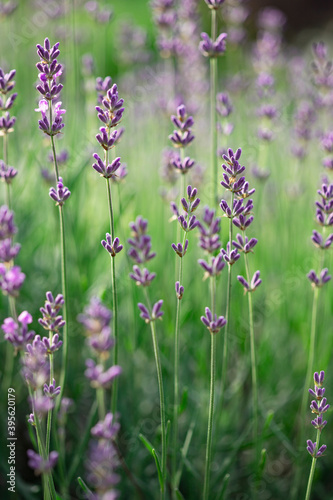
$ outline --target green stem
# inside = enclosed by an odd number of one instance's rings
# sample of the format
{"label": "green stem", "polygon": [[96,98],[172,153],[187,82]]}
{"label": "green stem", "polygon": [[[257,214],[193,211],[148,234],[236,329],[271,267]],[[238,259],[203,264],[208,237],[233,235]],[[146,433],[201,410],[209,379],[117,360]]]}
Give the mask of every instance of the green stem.
{"label": "green stem", "polygon": [[62,361],[62,366],[60,376],[60,383],[61,391],[56,404],[55,410],[57,413],[62,397],[66,380],[67,371],[68,353],[68,311],[67,288],[67,278],[66,255],[65,225],[64,220],[63,206],[59,205],[60,230],[61,242],[61,270],[62,290],[62,294],[64,299],[63,316],[65,323],[63,331]]}
{"label": "green stem", "polygon": [[99,419],[102,420],[105,418],[106,410],[105,411],[105,406],[104,389],[101,387],[97,389],[96,394],[97,401],[98,405],[98,409]]}
{"label": "green stem", "polygon": [[[165,409],[165,401],[163,385],[163,381],[158,342],[156,334],[156,329],[155,322],[153,319],[150,323],[153,345],[156,368],[158,381],[160,404],[161,431],[162,451],[162,462],[161,466],[162,472],[163,483],[161,487],[161,500],[165,498],[166,470],[166,432]],[[149,309],[152,310],[151,305],[147,289],[144,289],[145,294]]]}
{"label": "green stem", "polygon": [[163,384],[162,373],[159,351],[158,342],[156,334],[155,321],[150,322],[152,336],[155,359],[158,381],[160,401],[161,428],[162,448],[162,466],[163,487],[161,493],[161,499],[165,498],[166,469],[166,436],[165,413],[165,404]]}
{"label": "green stem", "polygon": [[312,487],[313,480],[316,464],[317,458],[315,458],[318,450],[319,448],[320,435],[320,431],[321,430],[317,429],[316,443],[316,447],[314,455],[313,459],[312,457],[312,462],[309,476],[308,481],[306,493],[305,500],[310,500],[311,491]]}
{"label": "green stem", "polygon": [[[230,311],[231,298],[232,278],[232,265],[228,264],[228,282],[227,287],[226,310],[226,323],[224,331],[223,350],[222,372],[221,383],[220,415],[222,413],[223,403],[226,383],[226,379],[228,362],[228,337],[229,333]],[[233,225],[231,217],[229,220],[229,250],[231,251],[232,247],[233,229]],[[232,193],[231,202],[231,208],[233,207],[234,193]]]}
{"label": "green stem", "polygon": [[[115,339],[115,344],[113,352],[114,356],[113,360],[115,365],[118,363],[118,342],[119,338],[118,333],[118,319],[117,315],[118,311],[117,302],[117,286],[116,282],[115,261],[115,257],[111,257],[111,283],[112,287],[113,307],[113,332]],[[115,238],[114,223],[114,219],[112,202],[111,187],[111,183],[110,179],[106,179],[108,205],[109,209],[110,229],[111,238],[113,243]],[[112,395],[111,402],[111,410],[113,414],[115,414],[117,406],[118,380],[116,378],[113,383]],[[106,150],[106,163],[108,160],[108,155]]]}
{"label": "green stem", "polygon": [[[209,411],[208,419],[207,438],[206,450],[205,467],[204,487],[203,494],[203,500],[208,500],[209,496],[210,473],[211,465],[211,455],[213,423],[214,410],[215,388],[216,357],[216,335],[211,332],[211,351],[210,374],[210,388]],[[215,313],[216,281],[216,277],[211,277],[211,305],[212,311],[213,317]]]}
{"label": "green stem", "polygon": [[[313,374],[313,369],[316,340],[316,333],[317,315],[318,307],[319,287],[314,288],[312,311],[311,325],[310,338],[310,342],[308,356],[307,371],[303,391],[303,396],[301,406],[300,418],[301,418],[299,438],[299,444],[298,446],[299,450],[303,450],[304,446],[303,447],[305,432],[306,410],[308,398],[308,388],[310,387]],[[297,466],[294,484],[292,491],[292,499],[296,498],[299,490],[301,478],[302,470],[300,462],[300,455],[297,462]]]}
{"label": "green stem", "polygon": [[[49,454],[50,444],[51,429],[52,421],[52,409],[48,411],[47,420],[46,442],[46,452],[47,456]],[[54,373],[53,366],[53,354],[49,354],[50,372],[50,376],[49,380],[50,386],[53,382]],[[50,332],[49,336],[50,342],[52,339],[52,332]]]}
{"label": "green stem", "polygon": [[[175,332],[174,357],[174,394],[173,417],[173,443],[172,466],[172,484],[174,489],[178,488],[177,487],[176,481],[177,465],[177,453],[178,431],[178,424],[179,402],[179,347],[180,325],[181,303],[181,299],[177,299],[176,325]],[[181,256],[180,260],[179,271],[179,284],[182,285],[183,275],[183,259]],[[183,245],[183,249],[185,244],[186,238],[186,233],[184,230]]]}
{"label": "green stem", "polygon": [[[213,202],[213,208],[218,200],[218,188],[217,171],[218,167],[217,154],[217,116],[216,105],[217,83],[217,57],[210,57],[210,107],[211,129],[211,161],[212,177],[213,187],[212,192],[214,197]],[[211,17],[211,30],[212,40],[215,41],[217,34],[217,11],[212,8]]]}
{"label": "green stem", "polygon": [[[255,445],[256,453],[256,468],[259,464],[260,454],[259,448],[258,431],[258,397],[257,374],[256,362],[255,343],[254,330],[253,313],[252,296],[252,292],[247,292],[248,297],[249,313],[250,340],[251,362],[252,389],[253,403],[253,411],[254,423],[253,436]],[[246,270],[247,280],[249,284],[251,280],[249,269],[248,261],[248,257],[246,253],[244,253],[245,266]]]}
{"label": "green stem", "polygon": [[[54,136],[51,135],[51,142],[53,157],[54,167],[56,179],[56,183],[58,183],[59,179],[59,172],[58,168],[56,152],[55,147]],[[50,101],[49,105],[50,107],[50,126],[52,126],[52,104]]]}

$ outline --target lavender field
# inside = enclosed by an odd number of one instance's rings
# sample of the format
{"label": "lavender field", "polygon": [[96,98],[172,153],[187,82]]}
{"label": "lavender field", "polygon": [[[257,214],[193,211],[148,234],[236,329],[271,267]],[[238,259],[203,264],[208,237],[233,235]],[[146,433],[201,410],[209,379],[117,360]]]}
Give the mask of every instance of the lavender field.
{"label": "lavender field", "polygon": [[333,500],[333,439],[330,403],[333,392],[332,280],[333,214],[333,55],[332,20],[292,32],[288,17],[274,5],[259,9],[247,0],[115,0],[108,2],[73,0],[8,0],[0,3],[0,421],[1,425],[0,498],[12,500],[135,500]]}

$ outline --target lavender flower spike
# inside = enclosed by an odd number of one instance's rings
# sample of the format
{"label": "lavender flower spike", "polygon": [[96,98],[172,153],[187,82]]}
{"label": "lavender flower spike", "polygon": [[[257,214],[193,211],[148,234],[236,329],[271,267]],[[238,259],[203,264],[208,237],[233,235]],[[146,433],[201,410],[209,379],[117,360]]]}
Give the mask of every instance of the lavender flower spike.
{"label": "lavender flower spike", "polygon": [[201,316],[201,320],[210,332],[210,333],[215,334],[219,332],[221,328],[223,328],[226,324],[226,319],[222,316],[217,317],[216,313],[214,316],[208,307],[206,307],[205,310],[205,316]]}
{"label": "lavender flower spike", "polygon": [[1,327],[5,334],[4,337],[7,340],[15,347],[16,351],[21,349],[23,350],[28,343],[34,338],[35,332],[31,330],[30,332],[28,329],[28,325],[32,323],[32,317],[27,311],[23,311],[18,318],[18,322],[21,324],[16,323],[14,319],[10,317],[5,319]]}
{"label": "lavender flower spike", "polygon": [[59,177],[59,180],[57,186],[57,191],[54,187],[50,188],[49,195],[56,203],[56,205],[60,206],[64,205],[65,201],[70,197],[71,193],[68,188],[63,185],[63,181],[62,177]]}
{"label": "lavender flower spike", "polygon": [[115,238],[113,242],[112,241],[110,233],[106,233],[106,240],[102,240],[101,243],[103,247],[107,250],[111,257],[115,257],[117,253],[118,253],[123,249],[123,245],[121,245],[118,237]]}
{"label": "lavender flower spike", "polygon": [[25,279],[25,274],[21,272],[21,268],[18,266],[14,266],[8,269],[4,264],[0,264],[0,287],[5,295],[9,295],[15,297],[17,297],[20,289]]}

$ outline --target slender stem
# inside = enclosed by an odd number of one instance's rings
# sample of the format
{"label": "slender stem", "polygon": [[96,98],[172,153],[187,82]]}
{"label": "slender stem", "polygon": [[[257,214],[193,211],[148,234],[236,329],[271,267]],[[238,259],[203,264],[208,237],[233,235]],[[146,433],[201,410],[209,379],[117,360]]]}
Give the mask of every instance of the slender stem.
{"label": "slender stem", "polygon": [[[308,397],[308,389],[311,383],[311,379],[313,375],[313,369],[316,340],[316,334],[317,316],[318,306],[319,288],[315,286],[314,290],[312,308],[311,328],[310,335],[310,342],[308,356],[307,371],[304,385],[300,416],[301,417],[298,447],[302,451],[305,433],[305,420]],[[300,485],[302,471],[300,461],[301,454],[298,459],[298,460],[295,478],[292,493],[292,498],[296,498]]]}
{"label": "slender stem", "polygon": [[[174,394],[173,417],[173,443],[172,466],[172,484],[175,490],[176,489],[177,455],[178,429],[179,398],[179,347],[180,325],[181,303],[181,299],[177,299],[176,325],[175,332],[174,357]],[[179,282],[182,286],[183,274],[183,259],[181,256],[179,267]],[[183,243],[183,249],[185,244],[186,238],[186,233],[184,230]]]}
{"label": "slender stem", "polygon": [[[117,286],[116,281],[115,262],[115,258],[111,256],[111,279],[113,302],[113,331],[115,339],[115,344],[113,352],[114,356],[114,364],[116,365],[118,362],[118,342],[119,338],[118,333],[118,320],[117,315],[118,311],[117,302]],[[112,202],[111,187],[111,183],[110,179],[106,179],[107,191],[108,204],[109,210],[110,228],[111,238],[113,242],[115,237],[114,224],[114,219]],[[113,414],[116,412],[117,403],[118,383],[117,377],[113,383],[112,395],[111,402],[111,410]],[[106,161],[108,161],[107,155],[106,151]]]}
{"label": "slender stem", "polygon": [[[52,421],[52,409],[48,410],[47,421],[46,442],[46,452],[47,456],[49,454],[50,444],[51,429]],[[53,364],[53,354],[49,354],[50,372],[49,384],[51,385],[53,382],[54,373]],[[52,337],[52,333],[51,331],[49,335],[50,340],[51,342]]]}
{"label": "slender stem", "polygon": [[[211,351],[210,374],[210,389],[209,412],[208,418],[207,439],[206,449],[205,468],[204,486],[203,495],[203,500],[208,500],[209,496],[210,471],[211,467],[211,455],[213,423],[214,410],[215,388],[216,357],[216,336],[214,333],[210,333],[211,337]],[[216,277],[211,277],[211,306],[213,317],[215,313],[216,281]]]}
{"label": "slender stem", "polygon": [[[57,184],[59,180],[59,172],[58,168],[56,152],[55,147],[54,136],[51,136],[51,142],[53,157],[54,167],[56,179]],[[50,126],[52,126],[52,104],[51,102],[49,103],[50,109]]]}
{"label": "slender stem", "polygon": [[[163,382],[162,371],[159,352],[158,340],[156,334],[156,330],[155,321],[151,321],[150,324],[152,336],[155,360],[158,382],[160,405],[161,430],[162,452],[162,466],[161,464],[163,483],[161,489],[161,500],[165,499],[166,468],[166,432],[165,409],[165,399],[164,395]],[[152,308],[147,289],[144,288],[145,295],[150,312]]]}
{"label": "slender stem", "polygon": [[312,486],[313,479],[316,465],[317,458],[315,458],[318,450],[319,449],[320,431],[321,430],[317,429],[316,443],[316,447],[315,451],[314,456],[312,459],[312,462],[309,476],[308,481],[306,493],[305,500],[310,500],[310,498]]}
{"label": "slender stem", "polygon": [[[258,430],[258,398],[257,375],[256,360],[255,345],[254,330],[253,313],[252,296],[252,292],[247,292],[248,297],[249,313],[250,340],[251,360],[252,389],[253,403],[253,408],[254,426],[253,433],[254,441],[256,449],[256,466],[258,466],[260,457],[259,449]],[[247,280],[249,284],[251,281],[248,262],[248,257],[246,253],[244,253],[244,257],[246,270]]]}
{"label": "slender stem", "polygon": [[[227,287],[226,310],[226,324],[224,329],[223,352],[222,370],[221,385],[221,389],[220,410],[223,406],[224,395],[226,383],[226,379],[228,363],[228,337],[229,333],[230,311],[231,298],[232,278],[232,265],[228,264],[228,282]],[[232,219],[230,217],[229,222],[229,246],[230,252],[232,247],[233,227]],[[232,193],[231,202],[231,208],[233,207],[234,193]],[[222,411],[219,413],[222,414]]]}
{"label": "slender stem", "polygon": [[67,371],[68,353],[68,311],[67,288],[67,279],[66,256],[66,252],[65,229],[64,219],[63,206],[59,205],[60,230],[61,242],[61,269],[62,291],[63,297],[64,299],[63,316],[65,323],[63,331],[62,361],[62,366],[60,376],[60,384],[61,390],[56,406],[55,411],[58,411],[62,396],[66,380]]}
{"label": "slender stem", "polygon": [[[216,104],[217,82],[217,57],[210,57],[210,106],[211,128],[211,159],[212,177],[213,187],[212,192],[214,197],[213,202],[213,207],[217,203],[218,197],[218,190],[217,171],[218,167],[217,156],[217,117]],[[217,13],[215,9],[212,9],[211,16],[211,31],[212,39],[215,40],[217,33]]]}
{"label": "slender stem", "polygon": [[158,381],[160,401],[161,430],[162,446],[162,462],[161,469],[162,467],[163,486],[161,492],[161,499],[165,498],[166,469],[166,436],[165,413],[165,404],[163,384],[162,373],[159,351],[158,342],[156,334],[155,320],[150,322],[152,336],[155,359]]}
{"label": "slender stem", "polygon": [[[3,137],[3,158],[4,162],[8,167],[8,135],[6,132]],[[6,183],[6,203],[9,209],[11,209],[11,185],[10,183]]]}

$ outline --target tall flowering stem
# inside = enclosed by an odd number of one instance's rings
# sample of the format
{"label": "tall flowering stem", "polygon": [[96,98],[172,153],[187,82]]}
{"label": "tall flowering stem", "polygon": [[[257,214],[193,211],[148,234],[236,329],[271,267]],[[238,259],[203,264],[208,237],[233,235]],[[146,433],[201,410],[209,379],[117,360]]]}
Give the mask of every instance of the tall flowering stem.
{"label": "tall flowering stem", "polygon": [[61,368],[60,383],[61,391],[60,396],[57,400],[56,408],[58,411],[66,381],[68,354],[68,309],[67,286],[66,252],[65,225],[63,206],[65,202],[71,194],[67,187],[64,186],[62,178],[59,174],[54,138],[61,132],[64,126],[62,115],[67,111],[61,108],[61,101],[58,100],[63,86],[58,80],[62,73],[62,65],[58,63],[57,58],[60,54],[59,45],[59,41],[52,47],[48,38],[45,38],[43,46],[37,43],[37,54],[41,60],[35,65],[40,72],[38,76],[40,81],[36,88],[43,98],[39,102],[39,107],[35,110],[41,113],[41,118],[39,121],[39,127],[44,133],[50,137],[51,141],[53,159],[56,182],[56,188],[51,188],[49,194],[59,208],[60,237],[61,251],[61,271],[62,293],[64,301],[64,305],[63,314],[65,323],[63,333],[62,369]]}
{"label": "tall flowering stem", "polygon": [[244,176],[245,167],[240,164],[241,150],[240,148],[234,152],[230,147],[225,155],[223,155],[223,160],[226,162],[222,164],[223,174],[223,180],[220,184],[231,193],[231,200],[230,207],[226,200],[222,199],[220,206],[224,217],[229,218],[229,238],[225,249],[220,250],[224,260],[228,266],[228,277],[226,307],[226,316],[227,322],[224,334],[221,387],[221,397],[220,408],[222,408],[226,383],[226,379],[228,367],[228,342],[230,317],[232,279],[232,267],[240,257],[237,247],[232,248],[233,244],[233,227],[238,220],[238,217],[244,217],[250,213],[253,207],[252,199],[244,200],[256,191],[253,189],[249,190],[249,185]]}
{"label": "tall flowering stem", "polygon": [[322,386],[324,381],[324,371],[314,373],[314,389],[309,389],[309,393],[316,399],[311,401],[310,410],[316,415],[315,419],[310,422],[316,430],[316,441],[307,440],[307,451],[312,457],[312,462],[308,480],[307,488],[305,498],[305,500],[310,500],[312,486],[313,480],[317,459],[323,455],[326,450],[327,446],[325,445],[320,446],[319,444],[322,430],[327,425],[327,421],[323,419],[323,414],[328,410],[330,406],[327,402],[327,400],[324,396],[325,390]]}
{"label": "tall flowering stem", "polygon": [[[140,311],[140,316],[145,322],[150,324],[158,382],[160,405],[161,433],[162,449],[161,453],[162,459],[160,468],[162,477],[160,483],[161,499],[165,499],[166,489],[166,458],[167,454],[166,443],[165,399],[164,394],[162,370],[159,351],[158,341],[156,331],[155,321],[162,318],[164,313],[161,309],[164,301],[160,300],[152,306],[150,300],[147,287],[148,288],[157,275],[142,266],[156,256],[156,252],[152,252],[151,238],[147,233],[148,221],[138,216],[135,222],[130,222],[130,227],[132,231],[132,235],[128,242],[130,246],[128,253],[129,257],[136,263],[133,267],[133,270],[129,277],[136,282],[137,286],[143,287],[146,300],[148,307],[142,303],[138,303],[138,307]],[[154,455],[155,460],[159,463],[158,455]]]}
{"label": "tall flowering stem", "polygon": [[210,497],[210,482],[211,456],[213,429],[214,406],[215,396],[215,383],[216,361],[216,335],[227,322],[223,316],[218,317],[215,313],[215,302],[216,286],[215,277],[211,277],[211,310],[206,306],[205,312],[205,316],[201,316],[201,320],[208,330],[210,334],[211,342],[210,371],[210,382],[209,405],[206,451],[205,460],[205,470],[203,494],[203,500],[208,500]]}
{"label": "tall flowering stem", "polygon": [[213,185],[212,194],[213,207],[218,202],[218,184],[217,179],[218,173],[217,150],[217,124],[218,122],[216,105],[218,69],[217,62],[217,57],[223,55],[226,49],[225,40],[227,36],[224,32],[217,37],[217,12],[225,0],[209,1],[205,0],[208,6],[211,10],[211,38],[205,33],[201,34],[202,40],[200,43],[199,48],[201,52],[205,57],[209,57],[210,63],[210,109],[211,131],[211,158],[212,180]]}
{"label": "tall flowering stem", "polygon": [[[315,357],[315,350],[317,339],[317,317],[318,311],[319,295],[321,288],[327,284],[331,279],[328,268],[324,268],[325,258],[326,251],[331,247],[333,240],[333,234],[325,235],[326,230],[330,230],[333,224],[333,184],[329,184],[325,179],[321,187],[317,192],[321,199],[316,201],[316,222],[322,229],[322,234],[314,230],[311,238],[314,246],[318,248],[321,254],[319,261],[319,272],[317,273],[312,268],[307,275],[313,289],[313,295],[310,338],[306,378],[301,407],[301,420],[299,438],[299,446],[301,447],[304,440],[305,430],[305,419],[307,399],[306,389],[310,383]],[[301,480],[301,468],[299,463],[298,465],[293,490],[293,498],[296,498]]]}
{"label": "tall flowering stem", "polygon": [[[248,261],[248,254],[252,252],[257,243],[257,239],[253,238],[249,239],[245,234],[246,229],[250,226],[254,218],[251,214],[253,207],[253,203],[252,199],[245,200],[256,191],[253,189],[249,190],[249,183],[245,180],[245,176],[238,177],[245,171],[245,167],[240,165],[239,161],[241,154],[241,149],[238,149],[235,154],[230,148],[228,154],[223,157],[227,163],[222,165],[224,172],[223,176],[224,180],[220,183],[233,194],[231,208],[224,199],[220,205],[226,216],[230,218],[232,222],[243,234],[237,234],[235,240],[231,240],[234,248],[233,252],[240,252],[244,254],[244,258],[246,274],[246,279],[242,276],[237,276],[238,281],[243,285],[244,291],[248,296],[249,318],[250,347],[251,365],[252,389],[252,399],[254,426],[253,432],[256,454],[256,466],[258,466],[259,460],[258,417],[258,395],[257,372],[255,343],[253,313],[252,294],[258,287],[261,283],[260,275],[260,271],[256,271],[251,279]],[[226,251],[222,250],[226,261],[235,262],[235,256],[231,257],[231,244]]]}
{"label": "tall flowering stem", "polygon": [[[110,226],[110,234],[107,233],[107,239],[101,242],[110,255],[111,261],[111,282],[113,302],[112,308],[113,314],[113,333],[115,338],[114,357],[114,364],[118,364],[118,314],[117,293],[115,259],[116,254],[120,252],[123,247],[119,242],[119,238],[115,238],[113,205],[112,204],[111,181],[116,179],[121,171],[121,164],[119,156],[109,163],[109,152],[116,144],[122,132],[115,130],[111,133],[111,130],[119,124],[122,118],[125,109],[123,106],[124,100],[119,97],[117,85],[115,84],[108,88],[111,83],[111,78],[107,77],[103,81],[100,77],[97,81],[99,93],[98,98],[99,106],[95,106],[99,119],[103,125],[95,138],[104,150],[104,163],[98,154],[94,154],[95,162],[93,167],[100,175],[106,179],[106,184]],[[118,381],[115,380],[112,393],[111,410],[115,415],[117,403]]]}
{"label": "tall flowering stem", "polygon": [[184,292],[184,288],[182,284],[183,280],[183,259],[188,247],[187,233],[196,228],[199,224],[194,213],[200,203],[200,199],[196,198],[197,189],[188,184],[186,192],[186,198],[182,198],[181,202],[184,214],[180,215],[174,202],[171,204],[171,208],[178,220],[181,230],[183,230],[183,239],[182,243],[172,244],[173,249],[180,259],[178,280],[175,284],[175,288],[177,301],[176,316],[175,338],[174,351],[174,394],[173,417],[173,444],[172,467],[172,484],[175,492],[178,487],[178,483],[181,477],[177,473],[177,458],[178,426],[179,402],[179,346],[180,328],[181,302]]}

